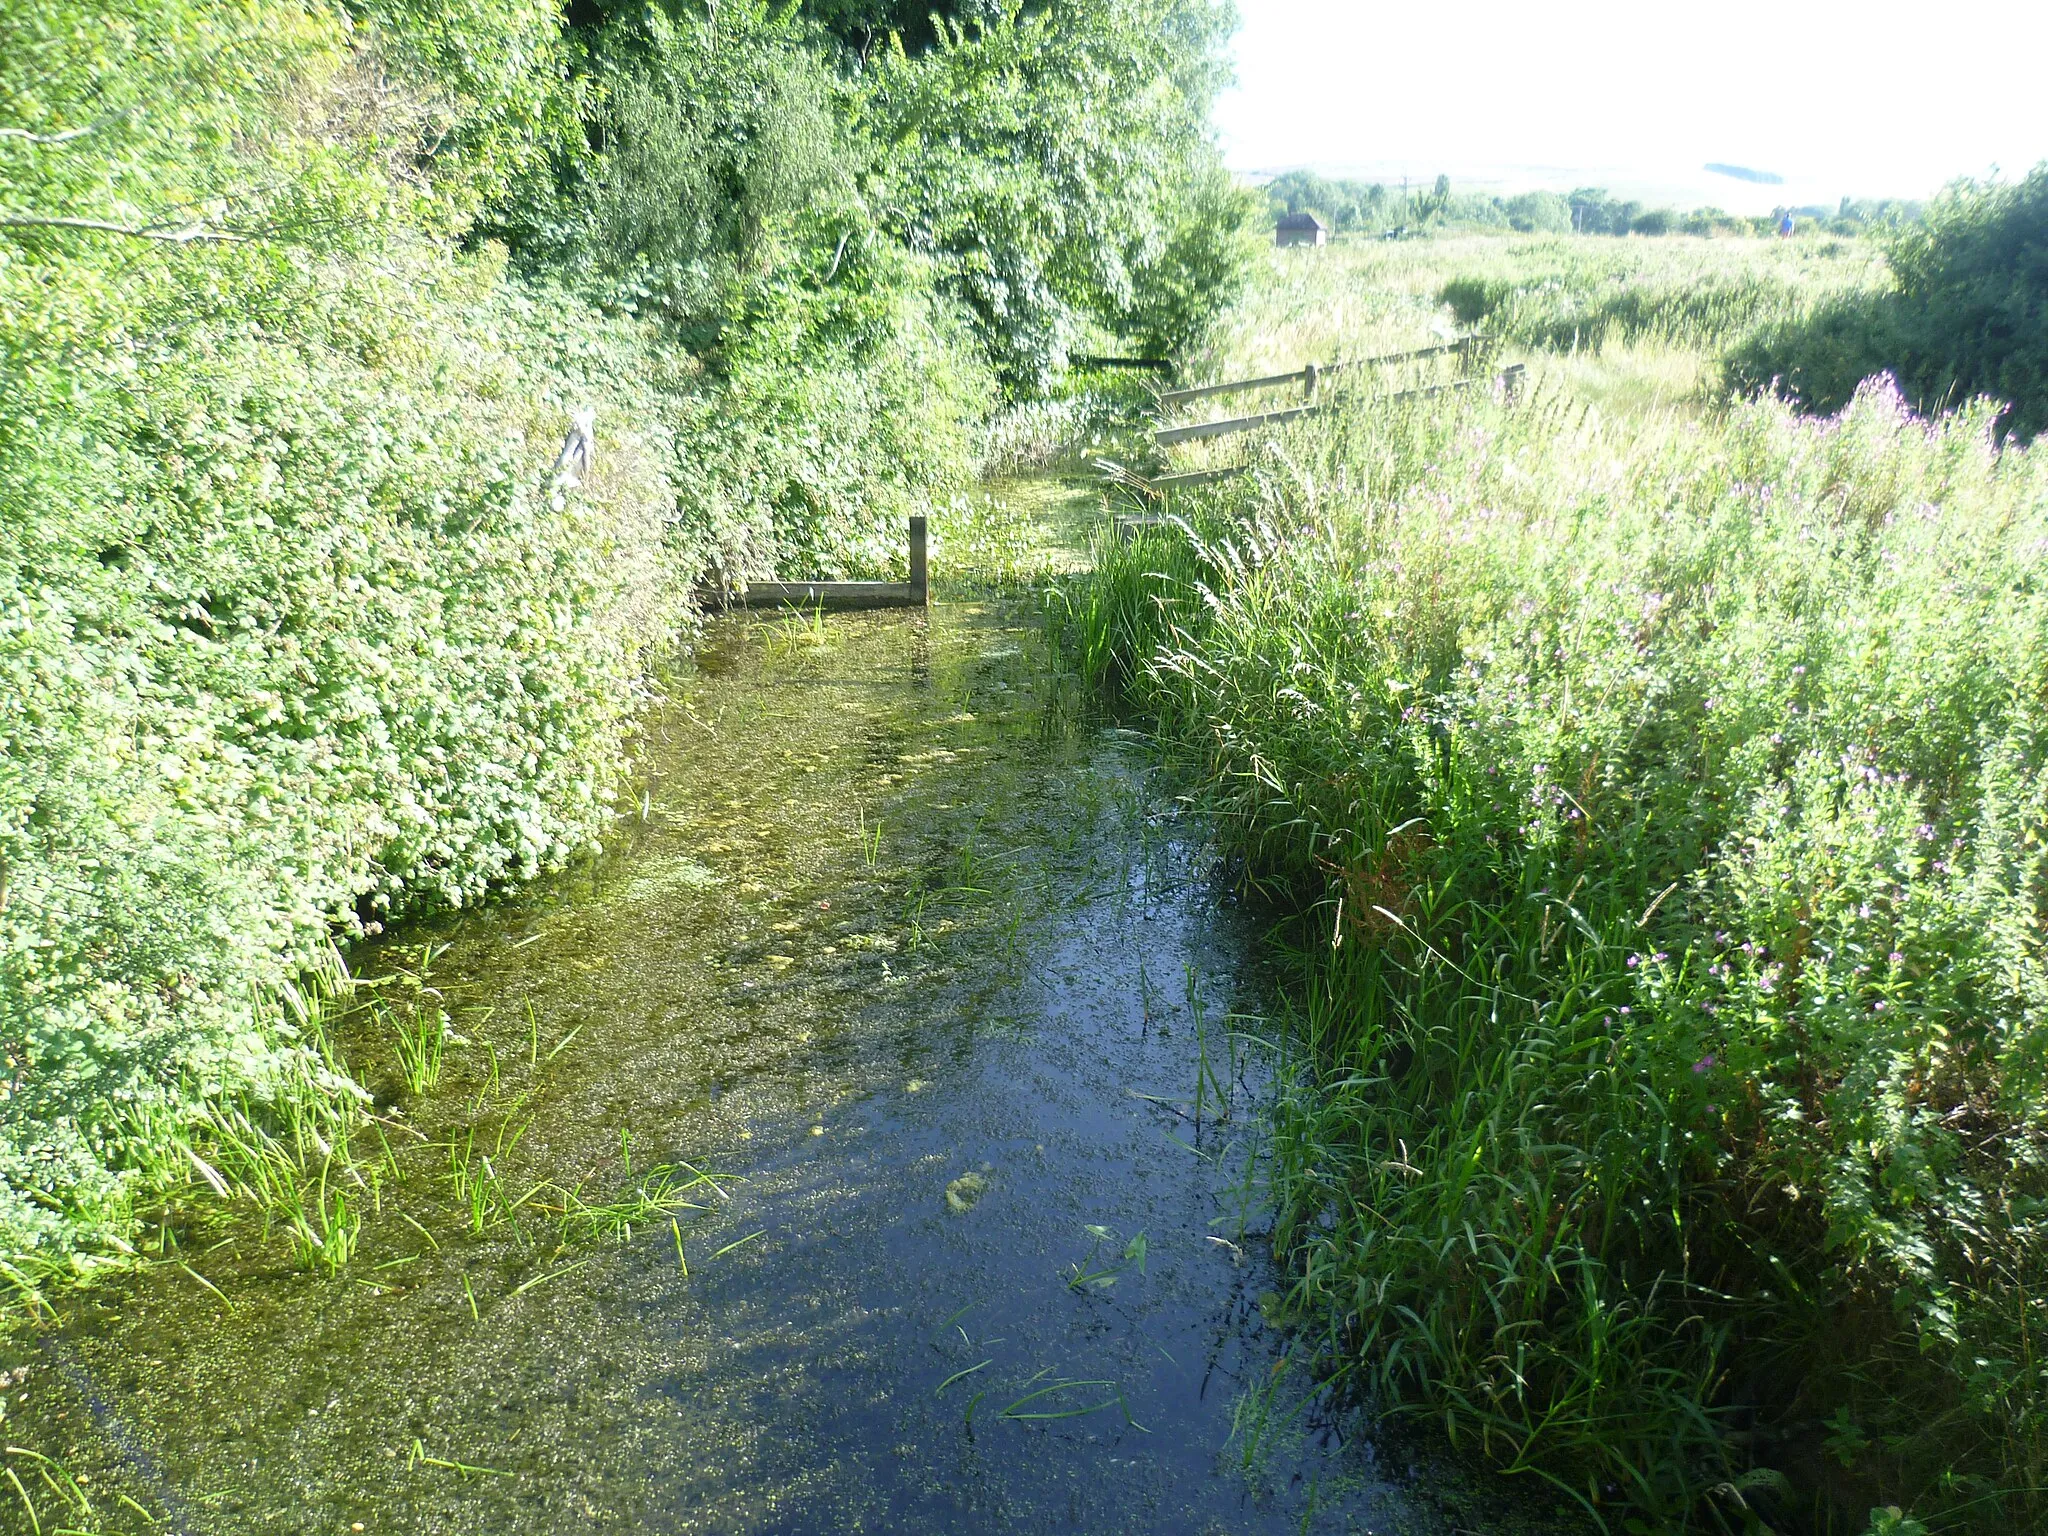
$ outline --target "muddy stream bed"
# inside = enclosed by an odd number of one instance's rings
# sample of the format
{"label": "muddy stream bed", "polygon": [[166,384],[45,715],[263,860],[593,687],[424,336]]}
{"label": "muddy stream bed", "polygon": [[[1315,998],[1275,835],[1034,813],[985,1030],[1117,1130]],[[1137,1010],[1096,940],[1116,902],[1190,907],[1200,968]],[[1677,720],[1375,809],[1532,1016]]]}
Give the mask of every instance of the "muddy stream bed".
{"label": "muddy stream bed", "polygon": [[[340,1032],[351,1069],[376,1091],[384,1138],[354,1259],[331,1279],[246,1221],[205,1235],[167,1262],[66,1299],[63,1325],[9,1343],[5,1435],[11,1446],[44,1530],[391,1533],[1009,1531],[1171,1532],[1450,1531],[1476,1524],[1410,1454],[1341,1434],[1287,1360],[1255,1164],[1270,1071],[1252,927],[1131,739],[1089,716],[1048,662],[1033,602],[1021,598],[802,622],[720,619],[647,726],[640,802],[604,857],[495,906],[394,934],[367,967],[416,965],[421,944],[455,1032],[435,1087],[409,1092],[392,1045],[359,1017]],[[527,1187],[549,1181],[594,1199],[650,1190],[668,1208],[568,1235]],[[0,1529],[31,1529],[23,1500],[0,1487]],[[59,1463],[93,1511],[36,1478]]]}

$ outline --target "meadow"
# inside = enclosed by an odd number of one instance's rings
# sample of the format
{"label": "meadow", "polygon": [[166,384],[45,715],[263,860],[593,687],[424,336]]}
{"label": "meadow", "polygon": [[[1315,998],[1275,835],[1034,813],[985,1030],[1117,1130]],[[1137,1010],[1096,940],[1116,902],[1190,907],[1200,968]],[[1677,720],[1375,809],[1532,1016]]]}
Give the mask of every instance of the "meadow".
{"label": "meadow", "polygon": [[1633,410],[1659,406],[1694,408],[1716,397],[1725,343],[1761,325],[1791,322],[1846,294],[1867,292],[1882,282],[1884,255],[1871,242],[1837,239],[1601,239],[1467,235],[1407,242],[1343,241],[1319,253],[1273,252],[1264,258],[1252,293],[1224,316],[1182,370],[1193,380],[1254,375],[1421,346],[1476,329],[1500,337],[1514,359],[1572,387],[1576,397]]}
{"label": "meadow", "polygon": [[1277,1108],[1275,1246],[1293,1281],[1287,1304],[1341,1391],[1431,1421],[1497,1465],[1559,1487],[1610,1529],[1882,1531],[2030,1529],[2048,1513],[2048,1397],[2040,1348],[2048,1267],[2044,897],[2048,468],[1995,430],[1995,401],[1925,420],[1882,380],[1826,419],[1725,391],[1727,350],[1887,280],[1880,251],[1849,241],[1503,239],[1276,251],[1190,375],[1226,379],[1424,344],[1477,323],[1531,379],[1515,402],[1495,390],[1387,400],[1400,375],[1355,374],[1322,415],[1267,436],[1173,449],[1169,469],[1245,464],[1248,473],[1153,504],[1178,523],[1101,549],[1097,573],[1054,604],[1071,655],[1146,717],[1279,925],[1298,1066]]}

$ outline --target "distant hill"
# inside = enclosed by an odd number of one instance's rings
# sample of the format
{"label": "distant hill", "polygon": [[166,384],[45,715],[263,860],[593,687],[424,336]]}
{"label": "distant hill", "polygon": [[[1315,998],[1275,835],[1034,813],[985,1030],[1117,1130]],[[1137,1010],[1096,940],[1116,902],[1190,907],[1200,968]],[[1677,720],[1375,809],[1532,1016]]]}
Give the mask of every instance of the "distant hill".
{"label": "distant hill", "polygon": [[1768,185],[1782,185],[1785,178],[1777,173],[1722,163],[1708,163],[1703,167],[1708,172],[1752,183]]}

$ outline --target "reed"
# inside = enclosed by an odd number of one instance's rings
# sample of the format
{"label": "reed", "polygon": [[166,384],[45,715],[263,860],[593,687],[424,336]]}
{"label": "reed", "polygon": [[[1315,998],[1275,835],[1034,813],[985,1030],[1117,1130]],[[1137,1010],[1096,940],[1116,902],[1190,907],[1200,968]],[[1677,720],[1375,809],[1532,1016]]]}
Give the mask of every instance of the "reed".
{"label": "reed", "polygon": [[438,1007],[414,1007],[398,1010],[377,1006],[392,1040],[394,1058],[407,1088],[415,1095],[422,1094],[437,1085],[441,1076],[444,1054],[449,1032],[445,1013]]}
{"label": "reed", "polygon": [[633,1188],[606,1201],[587,1201],[577,1189],[548,1186],[534,1205],[554,1218],[562,1245],[567,1246],[605,1241],[629,1243],[634,1225],[645,1227],[667,1217],[673,1227],[679,1262],[683,1264],[681,1232],[675,1218],[682,1212],[704,1212],[716,1209],[706,1198],[725,1199],[713,1175],[682,1165],[660,1165],[648,1169]]}

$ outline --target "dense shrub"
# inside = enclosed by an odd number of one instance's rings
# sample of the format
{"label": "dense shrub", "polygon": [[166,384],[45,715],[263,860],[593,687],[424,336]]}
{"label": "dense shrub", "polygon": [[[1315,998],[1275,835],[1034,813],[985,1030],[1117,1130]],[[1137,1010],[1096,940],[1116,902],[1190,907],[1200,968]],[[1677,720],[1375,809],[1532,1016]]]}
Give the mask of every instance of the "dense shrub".
{"label": "dense shrub", "polygon": [[[1101,0],[1039,19],[967,3],[940,33],[864,70],[853,36],[883,14],[873,6],[560,6],[557,0],[112,0],[28,0],[0,14],[0,732],[0,1273],[18,1287],[125,1247],[137,1202],[194,1173],[184,1153],[233,1111],[241,1135],[316,1122],[343,1133],[355,1089],[322,1054],[309,1000],[344,976],[333,945],[421,905],[466,903],[589,849],[607,824],[650,662],[688,630],[687,592],[701,574],[879,574],[901,558],[904,514],[952,503],[973,467],[997,363],[1037,380],[1060,360],[1031,339],[1120,324],[1160,348],[1194,333],[1234,280],[1203,128],[1220,13],[1199,0]],[[555,465],[572,412],[596,416],[595,467]],[[974,286],[977,264],[1023,274],[1034,299]],[[1105,138],[1107,100],[1145,102]]]}
{"label": "dense shrub", "polygon": [[1812,423],[1769,401],[1709,425],[1596,427],[1557,410],[1378,412],[1319,422],[1270,473],[1207,497],[1199,541],[1114,547],[1078,603],[1073,645],[1096,675],[1121,682],[1187,756],[1254,884],[1302,916],[1297,1024],[1310,1059],[1283,1103],[1274,1164],[1294,1310],[1320,1328],[1330,1364],[1601,1509],[1743,1527],[1745,1503],[1779,1521],[1772,1469],[1812,1476],[1823,1448],[1867,1490],[1983,1530],[2039,1521],[2048,1409],[2038,1345],[2048,1314],[2048,1129],[2041,904],[2048,889],[2048,612],[2042,595],[2048,488],[2039,459],[1994,448],[1984,411],[1928,426],[1874,388],[1839,419]]}
{"label": "dense shrub", "polygon": [[673,22],[657,9],[635,24],[616,24],[602,39],[603,52],[615,61],[597,125],[606,151],[595,166],[588,214],[575,236],[581,251],[624,306],[668,320],[697,351],[716,341],[741,274],[774,266],[773,235],[797,213],[824,213],[849,201],[856,152],[837,119],[838,83],[790,19],[773,21],[742,10],[712,21]]}
{"label": "dense shrub", "polygon": [[[9,371],[13,415],[0,439],[0,572],[9,624],[0,642],[0,867],[7,872],[0,1010],[11,1079],[0,1117],[6,1187],[0,1241],[13,1259],[59,1247],[73,1225],[115,1221],[142,1138],[224,1090],[268,1081],[301,1065],[277,997],[341,933],[423,900],[459,904],[587,848],[605,823],[649,650],[675,634],[681,582],[714,537],[710,528],[672,529],[666,434],[606,380],[647,368],[648,357],[587,313],[526,298],[422,248],[384,271],[319,263],[264,297],[298,317],[288,331],[228,315],[101,357],[114,376],[95,385],[42,354]],[[589,482],[556,499],[548,475],[570,408],[599,409],[602,454]]]}
{"label": "dense shrub", "polygon": [[880,574],[902,558],[904,517],[957,488],[970,472],[972,424],[985,411],[992,387],[967,330],[940,297],[933,262],[908,252],[877,225],[860,190],[874,153],[852,122],[859,104],[851,86],[833,73],[796,13],[735,6],[693,21],[654,11],[614,21],[591,42],[608,64],[609,95],[595,123],[607,153],[563,185],[590,194],[577,207],[558,202],[547,231],[531,230],[525,264],[564,269],[611,307],[654,319],[702,364],[701,380],[671,405],[679,457],[675,480],[684,517],[734,534],[714,562],[728,575],[763,575],[785,567],[813,576]]}
{"label": "dense shrub", "polygon": [[1116,328],[1131,341],[1140,355],[1159,358],[1185,358],[1204,342],[1216,320],[1244,291],[1259,242],[1254,230],[1255,197],[1218,164],[1199,169],[1165,233],[1162,246],[1135,275],[1130,299],[1115,319]]}
{"label": "dense shrub", "polygon": [[[1014,393],[1043,390],[1064,364],[1072,343],[1092,326],[1169,314],[1175,289],[1229,290],[1212,275],[1215,251],[1192,245],[1182,219],[1191,193],[1201,195],[1212,218],[1242,206],[1217,190],[1205,114],[1221,78],[1215,52],[1229,13],[1213,0],[1079,0],[952,30],[919,59],[895,47],[877,53],[865,77],[862,118],[885,152],[872,196],[886,228],[937,263],[944,290],[965,305],[989,359]],[[1183,328],[1178,320],[1153,329],[1164,339]]]}
{"label": "dense shrub", "polygon": [[548,0],[344,0],[360,62],[367,63],[354,111],[374,110],[394,129],[392,148],[398,159],[434,192],[442,227],[459,231],[495,202],[528,196],[543,185],[552,157],[572,150],[581,137],[572,56],[556,6]]}
{"label": "dense shrub", "polygon": [[1922,223],[1891,228],[1885,242],[1896,286],[1886,292],[1848,296],[1812,314],[1769,327],[1731,353],[1729,382],[1746,392],[1775,387],[1814,411],[1839,409],[1866,376],[1888,370],[1921,408],[1936,409],[1982,394],[2002,402],[2001,428],[2028,439],[2048,426],[2048,163],[2014,184],[1960,182],[1925,209]]}
{"label": "dense shrub", "polygon": [[1504,199],[1503,208],[1513,229],[1524,232],[1549,233],[1565,233],[1571,230],[1571,207],[1563,195],[1547,192],[1532,192]]}
{"label": "dense shrub", "polygon": [[[725,547],[717,564],[725,573],[758,575],[784,569],[828,578],[888,573],[905,557],[905,516],[960,488],[973,471],[975,428],[994,390],[962,319],[935,296],[928,264],[868,230],[856,241],[829,245],[830,226],[809,231],[787,261],[736,286],[728,329],[715,357],[719,386],[677,406],[677,495],[686,523],[737,531],[742,542]],[[820,284],[818,277],[836,262],[836,280]]]}

